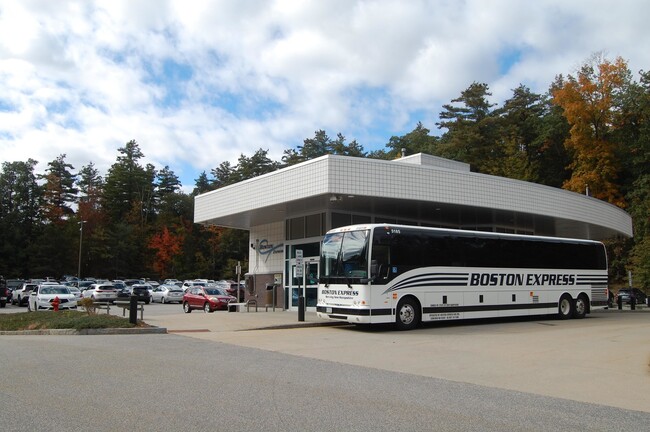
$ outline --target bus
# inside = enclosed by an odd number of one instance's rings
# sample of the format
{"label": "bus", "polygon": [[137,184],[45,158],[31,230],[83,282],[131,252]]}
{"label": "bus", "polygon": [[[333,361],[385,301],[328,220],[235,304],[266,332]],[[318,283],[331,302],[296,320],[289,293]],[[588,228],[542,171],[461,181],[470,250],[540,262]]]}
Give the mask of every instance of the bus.
{"label": "bus", "polygon": [[603,243],[586,240],[459,230],[388,224],[368,224],[336,228],[327,232],[322,242],[316,313],[321,319],[359,324],[394,323],[399,330],[409,330],[417,327],[421,322],[515,316],[556,314],[560,319],[583,318],[595,306],[606,306],[608,297],[607,255]]}

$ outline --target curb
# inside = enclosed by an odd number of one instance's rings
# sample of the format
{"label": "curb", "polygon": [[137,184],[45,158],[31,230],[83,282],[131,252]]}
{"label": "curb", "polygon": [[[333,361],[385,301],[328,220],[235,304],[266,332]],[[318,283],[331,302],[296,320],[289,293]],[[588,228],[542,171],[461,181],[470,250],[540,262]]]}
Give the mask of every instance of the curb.
{"label": "curb", "polygon": [[9,335],[13,335],[17,336],[22,335],[110,335],[149,334],[167,334],[167,328],[151,327],[146,327],[144,328],[109,328],[87,329],[78,330],[74,329],[49,329],[33,330],[11,331],[0,331],[0,336]]}
{"label": "curb", "polygon": [[270,330],[293,329],[300,328],[326,327],[353,325],[353,324],[346,322],[313,322],[311,323],[306,323],[284,324],[258,327],[254,328],[237,330],[238,331],[247,331]]}

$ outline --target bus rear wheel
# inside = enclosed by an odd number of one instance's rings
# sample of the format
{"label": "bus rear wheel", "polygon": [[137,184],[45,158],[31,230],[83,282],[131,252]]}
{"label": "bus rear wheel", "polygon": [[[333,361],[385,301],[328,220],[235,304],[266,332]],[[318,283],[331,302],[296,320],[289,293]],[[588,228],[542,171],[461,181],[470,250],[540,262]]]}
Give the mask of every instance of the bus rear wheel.
{"label": "bus rear wheel", "polygon": [[560,298],[558,309],[558,317],[563,320],[571,318],[574,314],[574,303],[572,299],[569,295],[565,295]]}
{"label": "bus rear wheel", "polygon": [[580,319],[584,318],[587,312],[588,305],[588,301],[585,295],[579,295],[575,302],[573,318]]}
{"label": "bus rear wheel", "polygon": [[396,327],[400,330],[410,330],[416,328],[420,322],[420,307],[414,299],[410,298],[406,298],[398,302],[396,318]]}

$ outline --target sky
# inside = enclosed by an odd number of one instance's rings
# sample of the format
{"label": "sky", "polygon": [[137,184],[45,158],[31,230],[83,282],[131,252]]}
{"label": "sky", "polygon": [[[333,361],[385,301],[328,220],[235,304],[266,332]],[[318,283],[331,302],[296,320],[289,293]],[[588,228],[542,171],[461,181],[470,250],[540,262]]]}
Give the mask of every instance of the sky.
{"label": "sky", "polygon": [[557,74],[572,74],[598,52],[611,61],[622,56],[638,81],[638,71],[650,69],[650,3],[646,0],[534,0],[312,0],[107,0],[0,0],[0,162],[37,160],[36,172],[41,173],[60,155],[77,170],[92,162],[103,177],[119,155],[118,149],[134,139],[144,154],[141,164],[151,163],[158,169],[168,166],[181,180],[184,190],[190,192],[201,172],[209,173],[226,160],[235,165],[240,155],[252,156],[259,148],[268,151],[269,158],[279,162],[285,149],[295,149],[321,129],[334,139],[339,132],[368,151],[384,149],[391,136],[408,134],[420,121],[436,135],[442,132],[435,126],[442,108],[474,82],[489,84],[492,103],[502,104],[521,83],[537,93],[545,93]]}

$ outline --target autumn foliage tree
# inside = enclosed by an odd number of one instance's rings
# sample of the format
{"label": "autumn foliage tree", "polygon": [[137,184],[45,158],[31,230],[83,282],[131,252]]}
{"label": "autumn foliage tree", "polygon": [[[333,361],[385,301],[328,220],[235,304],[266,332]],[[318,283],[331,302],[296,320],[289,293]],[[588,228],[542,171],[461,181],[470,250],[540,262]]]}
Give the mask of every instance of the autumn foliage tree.
{"label": "autumn foliage tree", "polygon": [[165,278],[172,274],[173,274],[173,263],[175,258],[182,253],[182,247],[184,239],[182,235],[173,235],[165,225],[161,231],[153,235],[150,240],[148,246],[151,249],[155,251],[155,257],[153,263],[153,267],[156,272],[161,275],[161,278]]}
{"label": "autumn foliage tree", "polygon": [[583,65],[575,77],[570,75],[565,81],[561,76],[557,79],[555,88],[552,92],[553,102],[564,110],[564,115],[571,126],[569,138],[565,142],[565,146],[574,155],[569,167],[572,172],[570,179],[565,182],[563,188],[582,193],[588,188],[593,196],[624,208],[625,204],[618,181],[619,163],[617,156],[619,143],[612,139],[612,133],[620,123],[619,115],[622,95],[631,81],[631,75],[626,63],[620,56],[613,63],[607,60],[599,60],[595,58]]}

